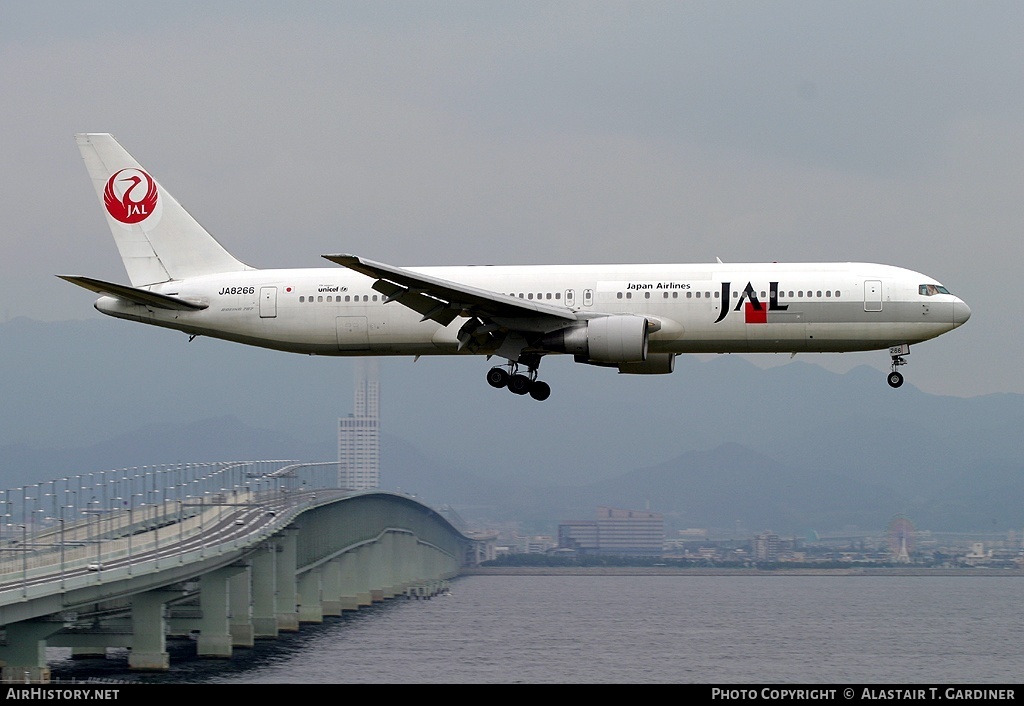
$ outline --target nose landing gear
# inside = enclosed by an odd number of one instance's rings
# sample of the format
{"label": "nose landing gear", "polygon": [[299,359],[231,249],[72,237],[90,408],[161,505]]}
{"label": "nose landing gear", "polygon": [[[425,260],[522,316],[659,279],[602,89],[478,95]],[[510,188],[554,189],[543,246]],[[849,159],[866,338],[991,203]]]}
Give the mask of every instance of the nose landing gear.
{"label": "nose landing gear", "polygon": [[487,382],[493,387],[498,389],[506,387],[514,394],[521,395],[529,394],[533,399],[540,401],[546,400],[550,396],[551,390],[548,384],[537,379],[537,366],[527,366],[527,373],[520,373],[518,363],[510,362],[502,366],[492,367],[487,373]]}
{"label": "nose landing gear", "polygon": [[903,345],[890,347],[889,351],[891,356],[892,364],[892,368],[887,377],[887,382],[891,388],[899,388],[904,383],[904,376],[896,368],[908,364],[903,356],[909,355],[910,349],[908,344]]}

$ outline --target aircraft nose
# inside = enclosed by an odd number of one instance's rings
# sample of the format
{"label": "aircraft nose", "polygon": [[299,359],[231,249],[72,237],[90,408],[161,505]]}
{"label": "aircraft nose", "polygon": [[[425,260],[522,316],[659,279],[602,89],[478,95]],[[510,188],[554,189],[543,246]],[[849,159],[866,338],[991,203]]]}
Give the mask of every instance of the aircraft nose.
{"label": "aircraft nose", "polygon": [[971,311],[968,305],[958,298],[953,305],[953,322],[954,326],[959,326],[965,323],[971,316]]}

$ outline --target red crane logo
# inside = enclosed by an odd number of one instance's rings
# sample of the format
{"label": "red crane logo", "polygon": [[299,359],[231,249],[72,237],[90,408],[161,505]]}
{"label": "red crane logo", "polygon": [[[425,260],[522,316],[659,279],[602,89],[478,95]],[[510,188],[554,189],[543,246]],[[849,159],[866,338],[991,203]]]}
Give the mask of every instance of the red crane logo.
{"label": "red crane logo", "polygon": [[[139,169],[129,168],[118,171],[109,178],[104,189],[103,201],[108,213],[116,220],[125,224],[133,224],[141,222],[153,214],[157,203],[158,194],[155,182],[147,173]],[[132,198],[136,189],[143,181],[147,182],[145,194],[138,201]]]}

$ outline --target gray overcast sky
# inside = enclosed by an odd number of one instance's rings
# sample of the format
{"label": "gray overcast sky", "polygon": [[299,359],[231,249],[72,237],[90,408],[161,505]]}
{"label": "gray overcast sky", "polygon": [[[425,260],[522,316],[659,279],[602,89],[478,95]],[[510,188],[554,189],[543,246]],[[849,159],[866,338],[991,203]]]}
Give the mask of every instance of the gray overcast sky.
{"label": "gray overcast sky", "polygon": [[[5,168],[0,176],[2,318],[68,319],[95,316],[89,295],[52,277],[66,272],[127,281],[71,135],[79,131],[111,132],[235,255],[257,267],[328,265],[319,255],[343,250],[403,265],[493,263],[779,261],[861,260],[894,264],[927,273],[967,300],[974,313],[967,327],[914,349],[907,379],[929,392],[963,395],[1024,391],[1020,360],[1024,342],[1014,300],[1024,253],[1024,4],[1017,2],[814,2],[366,2],[1,2],[0,7],[0,138]],[[835,369],[866,362],[885,369],[887,355],[804,356]]]}

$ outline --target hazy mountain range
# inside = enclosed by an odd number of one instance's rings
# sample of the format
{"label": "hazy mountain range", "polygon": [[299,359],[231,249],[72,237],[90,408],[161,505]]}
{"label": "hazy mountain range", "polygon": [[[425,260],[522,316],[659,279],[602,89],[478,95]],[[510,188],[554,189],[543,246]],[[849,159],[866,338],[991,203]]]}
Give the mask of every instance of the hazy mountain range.
{"label": "hazy mountain range", "polygon": [[[925,394],[913,387],[913,364],[904,369],[909,383],[897,392],[886,387],[881,371],[861,366],[842,376],[801,361],[763,370],[740,357],[722,356],[707,360],[682,356],[673,376],[627,377],[561,360],[546,361],[542,372],[555,391],[550,401],[539,403],[486,387],[483,359],[394,360],[381,363],[384,487],[409,491],[434,504],[449,503],[468,519],[521,522],[525,531],[552,531],[559,520],[590,518],[599,504],[664,512],[669,528],[696,527],[799,530],[882,529],[895,513],[906,513],[917,526],[936,530],[1004,530],[1024,528],[1024,451],[1018,437],[1024,427],[1024,396],[1007,394],[964,399]],[[334,459],[336,419],[352,411],[351,363],[345,360],[296,356],[203,339],[191,343],[181,334],[101,319],[54,323],[17,319],[0,324],[0,465],[5,487],[94,470],[165,462],[258,458]]]}

